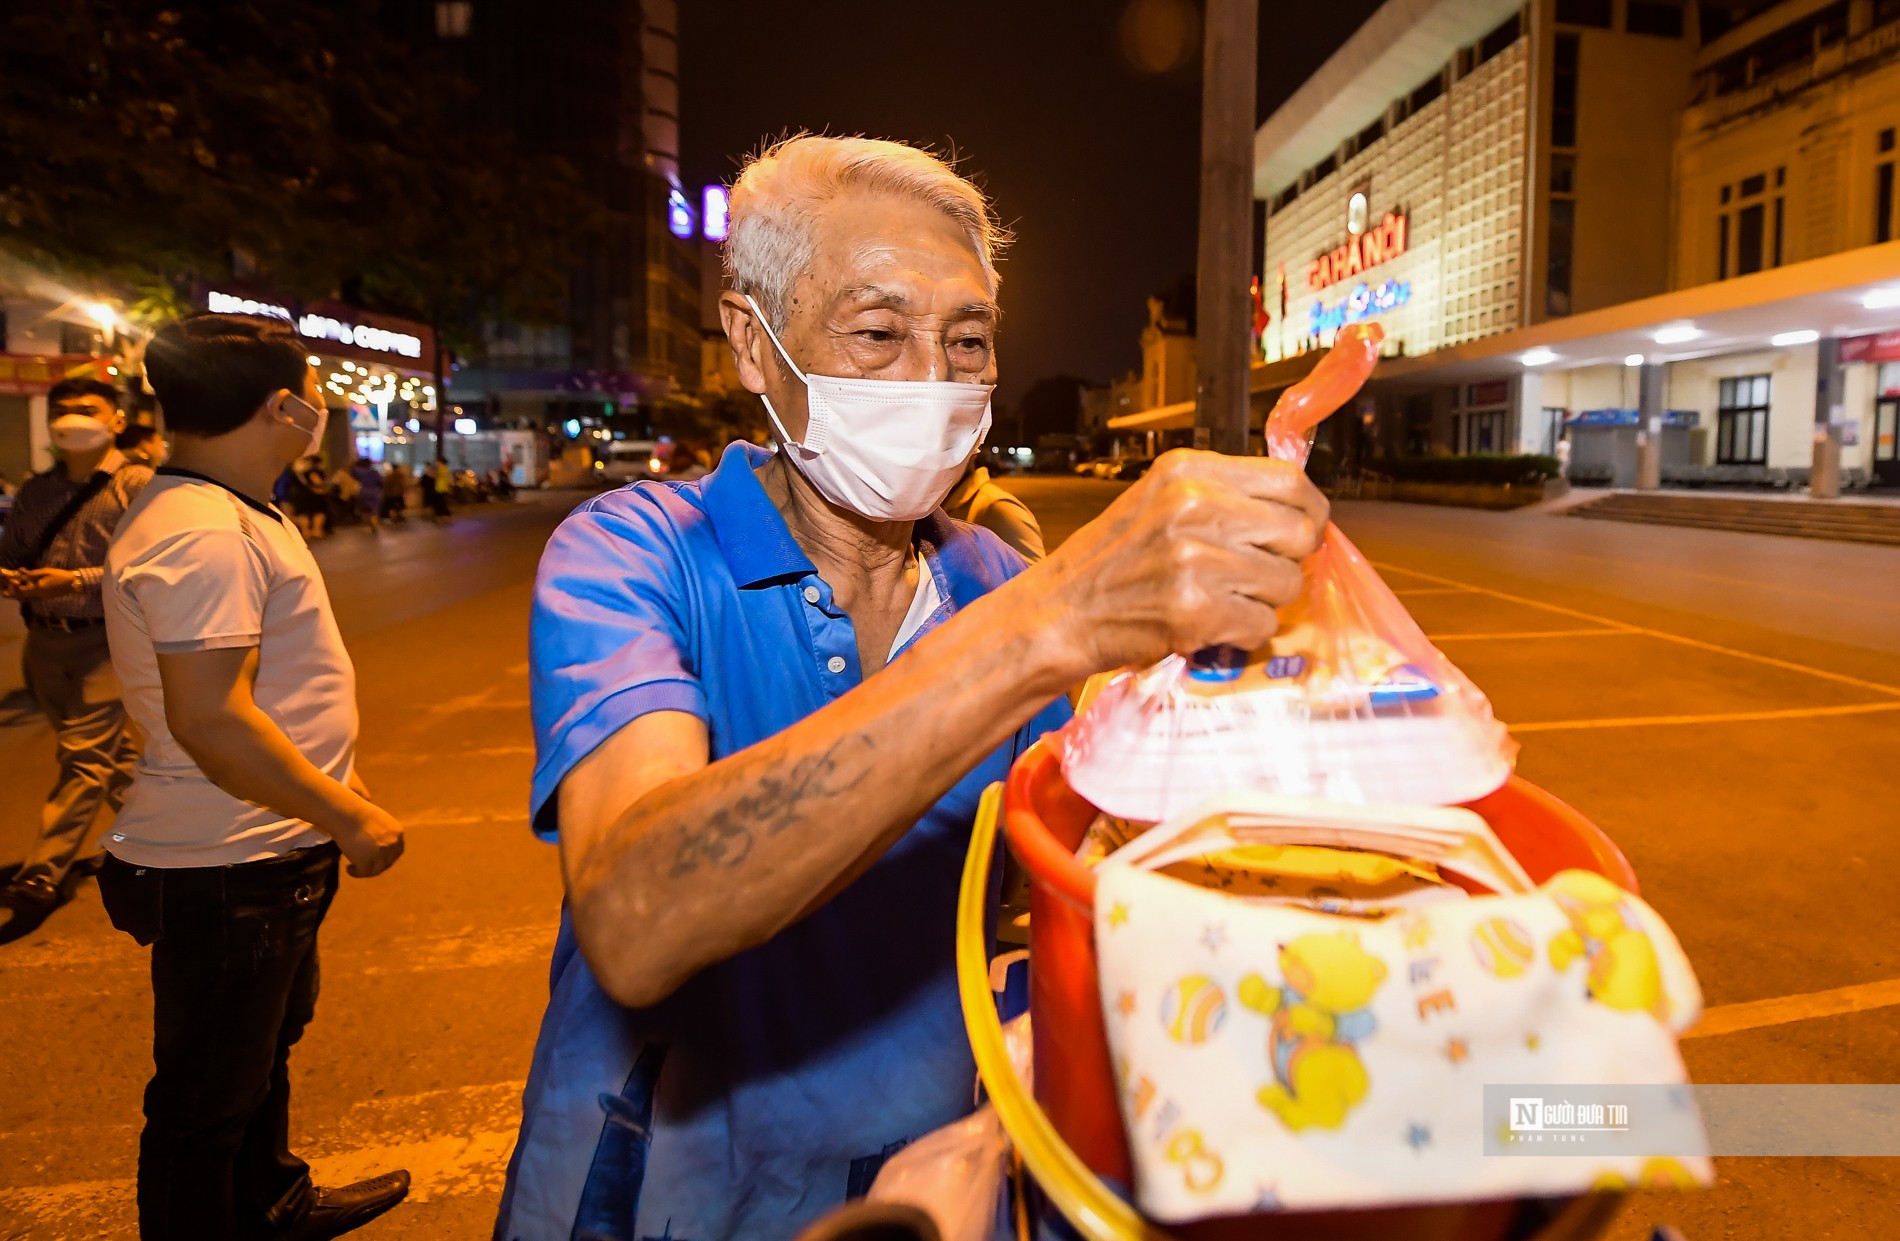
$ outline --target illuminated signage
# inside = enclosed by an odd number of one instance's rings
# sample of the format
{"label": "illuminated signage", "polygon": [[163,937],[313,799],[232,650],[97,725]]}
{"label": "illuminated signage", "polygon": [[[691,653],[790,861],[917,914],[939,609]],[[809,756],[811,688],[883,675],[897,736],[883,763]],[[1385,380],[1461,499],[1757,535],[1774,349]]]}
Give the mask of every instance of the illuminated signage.
{"label": "illuminated signage", "polygon": [[375,352],[395,354],[410,358],[420,358],[423,352],[421,339],[414,335],[344,321],[318,314],[305,314],[297,318],[285,307],[212,290],[207,293],[207,309],[214,313],[261,315],[294,322],[300,336],[311,340],[332,341]]}
{"label": "illuminated signage", "polygon": [[1317,292],[1403,254],[1407,248],[1408,217],[1401,214],[1387,213],[1379,224],[1349,235],[1347,242],[1307,264],[1306,283],[1309,290]]}
{"label": "illuminated signage", "polygon": [[1866,362],[1888,362],[1900,360],[1900,332],[1886,332],[1878,334],[1844,338],[1839,341],[1839,361],[1843,364]]}
{"label": "illuminated signage", "polygon": [[409,358],[421,358],[422,344],[419,337],[360,324],[354,324],[315,314],[306,314],[298,320],[298,333],[308,339],[331,340],[377,352],[397,354]]}
{"label": "illuminated signage", "polygon": [[1308,334],[1329,341],[1339,328],[1370,318],[1407,304],[1410,296],[1410,281],[1387,280],[1378,285],[1370,287],[1363,283],[1356,285],[1347,297],[1331,304],[1315,299],[1309,310]]}
{"label": "illuminated signage", "polygon": [[207,309],[213,313],[259,315],[290,321],[293,317],[288,309],[277,305],[240,297],[217,291],[210,291],[207,295]]}
{"label": "illuminated signage", "polygon": [[308,339],[334,341],[377,352],[392,353],[411,358],[420,358],[423,344],[416,336],[358,324],[353,324],[318,314],[305,314],[297,322],[299,334]]}
{"label": "illuminated signage", "polygon": [[729,229],[729,195],[725,186],[717,184],[711,184],[704,187],[702,193],[701,234],[707,241],[722,241],[726,239]]}
{"label": "illuminated signage", "polygon": [[677,187],[669,188],[667,214],[669,231],[676,237],[682,239],[690,239],[694,234],[694,223],[690,206],[681,190]]}

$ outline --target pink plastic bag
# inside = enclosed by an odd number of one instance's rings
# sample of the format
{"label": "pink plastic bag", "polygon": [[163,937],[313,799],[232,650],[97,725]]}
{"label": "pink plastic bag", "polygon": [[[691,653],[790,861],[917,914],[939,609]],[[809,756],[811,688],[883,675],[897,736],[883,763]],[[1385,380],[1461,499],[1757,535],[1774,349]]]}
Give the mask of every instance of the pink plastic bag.
{"label": "pink plastic bag", "polygon": [[[1058,737],[1065,776],[1076,791],[1111,816],[1153,823],[1187,812],[1212,793],[1238,788],[1362,803],[1453,804],[1474,800],[1496,789],[1508,777],[1517,748],[1476,687],[1431,643],[1379,575],[1338,528],[1329,524],[1321,548],[1304,563],[1305,591],[1279,613],[1280,629],[1267,646],[1252,652],[1216,647],[1121,675]],[[1382,333],[1374,324],[1345,328],[1311,375],[1280,398],[1265,427],[1270,456],[1304,464],[1316,424],[1351,397],[1376,363]]]}
{"label": "pink plastic bag", "polygon": [[[893,1155],[880,1170],[866,1198],[872,1202],[905,1204],[923,1210],[936,1224],[943,1241],[992,1241],[1004,1206],[1010,1142],[992,1106],[984,1105],[970,1116],[927,1134]],[[1013,1068],[1026,1084],[1030,1078],[1030,1021],[1026,1014],[1005,1024],[1004,1037]]]}

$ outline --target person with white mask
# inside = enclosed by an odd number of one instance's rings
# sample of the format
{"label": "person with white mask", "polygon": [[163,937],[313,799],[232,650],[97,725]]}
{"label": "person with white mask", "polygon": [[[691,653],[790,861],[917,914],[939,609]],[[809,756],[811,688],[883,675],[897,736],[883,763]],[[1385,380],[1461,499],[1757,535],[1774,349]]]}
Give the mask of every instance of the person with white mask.
{"label": "person with white mask", "polygon": [[145,1091],[136,1188],[141,1241],[320,1241],[354,1231],[406,1196],[409,1176],[400,1169],[337,1188],[319,1188],[291,1146],[289,1054],[314,1016],[319,988],[319,930],[338,891],[342,866],[359,879],[382,874],[403,855],[402,825],[372,801],[355,763],[358,721],[354,673],[318,566],[295,526],[265,498],[282,469],[321,446],[327,418],[323,389],[292,326],[264,316],[199,314],[162,326],[145,349],[145,372],[174,439],[173,455],[121,521],[108,554],[105,604],[112,652],[130,713],[147,740],[122,812],[106,836],[98,888],[113,925],[150,950],[154,1074]]}
{"label": "person with white mask", "polygon": [[44,917],[64,899],[66,877],[76,866],[88,870],[91,860],[80,857],[104,811],[119,808],[138,753],[136,736],[128,727],[108,651],[101,592],[107,546],[117,522],[152,476],[150,467],[128,463],[113,445],[126,423],[115,387],[98,379],[68,379],[48,392],[49,436],[58,458],[54,467],[26,480],[0,535],[0,593],[19,602],[26,628],[23,662],[26,687],[54,731],[57,774],[43,809],[36,841],[0,897],[20,917]]}
{"label": "person with white mask", "polygon": [[1299,560],[1318,546],[1327,504],[1297,468],[1271,460],[1174,453],[1037,565],[939,508],[988,430],[997,363],[999,227],[982,192],[934,155],[896,142],[801,135],[750,160],[732,188],[722,319],[742,383],[768,403],[777,451],[732,444],[712,473],[694,482],[644,482],[590,499],[561,525],[541,559],[531,618],[534,830],[560,846],[566,889],[551,984],[495,1235],[501,1241],[657,1238],[784,1240],[867,1187],[892,1151],[971,1110],[975,1077],[953,979],[953,923],[959,873],[980,794],[1029,744],[1067,719],[1066,691],[1093,673],[1218,643],[1257,647],[1300,586]]}

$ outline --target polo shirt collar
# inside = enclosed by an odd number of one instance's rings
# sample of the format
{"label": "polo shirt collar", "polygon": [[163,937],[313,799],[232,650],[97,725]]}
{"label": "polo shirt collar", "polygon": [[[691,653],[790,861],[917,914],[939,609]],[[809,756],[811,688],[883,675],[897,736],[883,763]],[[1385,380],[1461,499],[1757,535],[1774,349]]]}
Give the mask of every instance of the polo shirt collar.
{"label": "polo shirt collar", "polygon": [[[754,473],[771,457],[771,451],[737,440],[726,448],[716,469],[701,483],[701,496],[717,542],[737,585],[743,589],[776,579],[799,578],[817,573],[814,565],[798,545],[787,525]],[[941,581],[950,602],[966,601],[992,588],[991,572],[980,556],[978,539],[970,529],[958,526],[939,508],[913,523],[913,543],[928,544],[940,562]]]}
{"label": "polo shirt collar", "polygon": [[702,483],[701,494],[718,544],[738,587],[747,588],[772,579],[815,574],[815,567],[797,544],[785,522],[756,477],[755,470],[771,458],[770,451],[737,440],[726,448],[716,469]]}

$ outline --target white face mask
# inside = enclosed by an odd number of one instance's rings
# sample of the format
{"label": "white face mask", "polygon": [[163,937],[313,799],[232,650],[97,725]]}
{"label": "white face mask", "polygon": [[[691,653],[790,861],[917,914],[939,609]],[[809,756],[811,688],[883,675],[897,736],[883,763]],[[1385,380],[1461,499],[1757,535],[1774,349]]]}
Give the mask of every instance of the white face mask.
{"label": "white face mask", "polygon": [[314,405],[291,393],[289,399],[280,404],[278,413],[291,425],[300,430],[304,429],[301,423],[291,416],[289,410],[293,404],[313,413],[316,421],[308,432],[310,439],[308,451],[306,455],[316,456],[322,453],[327,425],[327,407]]}
{"label": "white face mask", "polygon": [[933,511],[950,491],[991,425],[991,385],[936,381],[890,381],[805,374],[793,363],[756,303],[747,297],[756,317],[789,369],[807,386],[808,423],[803,442],[793,440],[767,398],[766,408],[790,461],[827,501],[875,521],[914,521]]}
{"label": "white face mask", "polygon": [[112,429],[97,419],[87,415],[72,413],[59,416],[48,425],[52,444],[65,453],[89,453],[105,447],[113,437]]}

